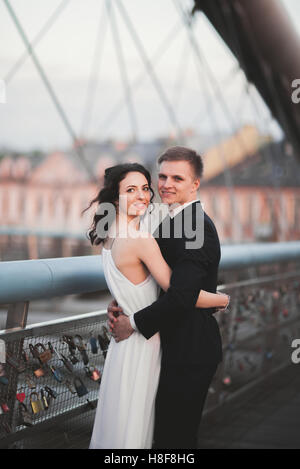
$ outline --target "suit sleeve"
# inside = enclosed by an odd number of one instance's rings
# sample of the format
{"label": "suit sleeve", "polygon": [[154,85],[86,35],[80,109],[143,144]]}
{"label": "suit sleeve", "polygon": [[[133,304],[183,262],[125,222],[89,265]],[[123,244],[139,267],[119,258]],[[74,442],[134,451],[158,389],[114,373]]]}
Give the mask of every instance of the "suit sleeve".
{"label": "suit sleeve", "polygon": [[149,306],[141,310],[134,314],[135,323],[139,331],[148,339],[161,329],[163,325],[169,322],[179,320],[182,316],[183,310],[187,312],[194,308],[205,278],[209,271],[211,264],[215,261],[216,243],[215,236],[208,224],[205,224],[204,231],[204,241],[203,246],[199,249],[185,249],[185,239],[178,239],[178,260],[174,266],[168,291],[156,301]]}

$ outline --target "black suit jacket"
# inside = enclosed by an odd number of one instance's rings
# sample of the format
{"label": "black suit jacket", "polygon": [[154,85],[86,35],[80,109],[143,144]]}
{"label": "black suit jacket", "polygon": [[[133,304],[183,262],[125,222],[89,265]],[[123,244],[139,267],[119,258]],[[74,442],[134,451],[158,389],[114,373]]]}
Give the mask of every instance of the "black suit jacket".
{"label": "black suit jacket", "polygon": [[[208,215],[202,211],[200,200],[187,207],[173,218],[167,217],[161,225],[155,235],[163,256],[172,270],[170,286],[167,292],[162,294],[156,302],[136,313],[134,319],[138,330],[148,339],[157,332],[160,332],[162,351],[162,364],[196,364],[207,367],[214,366],[222,360],[222,344],[218,324],[213,315],[215,308],[205,309],[194,308],[201,289],[215,293],[217,286],[218,267],[220,259],[220,245],[218,235],[214,224]],[[194,229],[203,229],[204,236],[202,247],[188,248],[186,242],[191,241],[190,235],[185,228],[192,223]],[[163,226],[170,222],[170,237],[162,237]],[[182,228],[182,235],[178,238],[178,225]],[[201,210],[203,223],[199,222],[199,210]]]}

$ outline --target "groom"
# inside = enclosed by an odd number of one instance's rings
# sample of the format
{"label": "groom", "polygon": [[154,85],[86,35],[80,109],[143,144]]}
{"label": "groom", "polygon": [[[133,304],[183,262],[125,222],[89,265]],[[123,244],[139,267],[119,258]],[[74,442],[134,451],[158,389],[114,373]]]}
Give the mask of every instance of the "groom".
{"label": "groom", "polygon": [[[194,151],[184,147],[177,146],[168,149],[159,158],[158,190],[163,203],[168,204],[170,211],[154,235],[160,247],[162,254],[172,270],[170,288],[151,305],[129,317],[120,314],[116,319],[112,313],[123,310],[111,303],[108,308],[109,323],[113,330],[113,335],[117,341],[124,340],[136,329],[148,339],[160,331],[162,353],[160,379],[156,399],[154,441],[154,448],[197,448],[197,433],[208,390],[219,363],[222,359],[222,343],[217,322],[213,315],[215,309],[196,309],[195,305],[201,289],[216,293],[218,268],[220,258],[220,246],[217,232],[213,222],[202,209],[197,194],[203,170],[202,158]],[[163,230],[167,223],[169,230]],[[186,233],[193,233],[193,239]]]}

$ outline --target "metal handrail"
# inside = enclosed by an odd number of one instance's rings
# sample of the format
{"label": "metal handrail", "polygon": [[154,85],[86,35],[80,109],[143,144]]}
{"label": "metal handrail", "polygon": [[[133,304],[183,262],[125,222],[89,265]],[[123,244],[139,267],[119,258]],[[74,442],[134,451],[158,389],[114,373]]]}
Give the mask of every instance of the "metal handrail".
{"label": "metal handrail", "polygon": [[300,259],[300,241],[292,241],[288,242],[266,243],[253,243],[222,246],[222,256],[220,266],[220,270],[232,270],[239,269],[266,264],[275,263],[287,262]]}
{"label": "metal handrail", "polygon": [[[107,288],[102,267],[101,255],[84,256],[48,259],[0,262],[0,304],[14,303],[74,294],[96,292]],[[295,261],[300,259],[300,241],[279,243],[259,243],[222,246],[222,253],[219,271],[234,270],[271,263]]]}

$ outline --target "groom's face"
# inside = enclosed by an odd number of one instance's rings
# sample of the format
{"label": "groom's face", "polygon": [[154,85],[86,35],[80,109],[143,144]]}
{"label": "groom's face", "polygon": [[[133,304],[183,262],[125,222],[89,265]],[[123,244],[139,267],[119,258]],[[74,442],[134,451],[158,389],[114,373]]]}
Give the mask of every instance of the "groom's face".
{"label": "groom's face", "polygon": [[195,176],[192,167],[188,161],[165,161],[160,164],[158,179],[158,189],[162,202],[170,205],[176,203],[181,205],[195,199],[200,183],[200,179]]}

